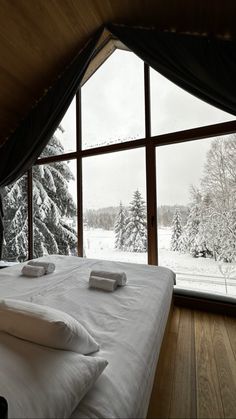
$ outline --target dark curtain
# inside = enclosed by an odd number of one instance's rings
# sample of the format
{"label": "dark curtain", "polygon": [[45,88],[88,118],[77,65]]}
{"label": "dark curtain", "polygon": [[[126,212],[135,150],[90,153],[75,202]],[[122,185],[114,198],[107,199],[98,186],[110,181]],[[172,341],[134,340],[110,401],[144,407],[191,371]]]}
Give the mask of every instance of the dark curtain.
{"label": "dark curtain", "polygon": [[0,148],[0,188],[13,182],[23,175],[33,164],[44,148],[55,131],[69,106],[78,88],[91,57],[101,32],[100,30],[84,49],[74,59],[64,72],[31,111],[26,118],[7,141]]}
{"label": "dark curtain", "polygon": [[134,52],[143,60],[168,79],[195,96],[216,107],[231,114],[236,115],[236,85],[235,81],[236,71],[236,42],[208,37],[162,32],[154,29],[130,27],[122,25],[109,24],[108,29],[124,43],[130,50]]}
{"label": "dark curtain", "polygon": [[0,418],[3,419],[7,419],[8,417],[8,406],[7,401],[4,397],[0,396]]}
{"label": "dark curtain", "polygon": [[[71,63],[42,98],[34,107],[25,119],[6,142],[0,148],[0,188],[10,184],[22,176],[34,163],[54,133],[65,113],[75,95],[94,50],[97,42],[102,31],[102,29],[97,32],[93,38],[81,52],[75,57]],[[3,221],[2,199],[0,193],[0,258],[2,253]]]}

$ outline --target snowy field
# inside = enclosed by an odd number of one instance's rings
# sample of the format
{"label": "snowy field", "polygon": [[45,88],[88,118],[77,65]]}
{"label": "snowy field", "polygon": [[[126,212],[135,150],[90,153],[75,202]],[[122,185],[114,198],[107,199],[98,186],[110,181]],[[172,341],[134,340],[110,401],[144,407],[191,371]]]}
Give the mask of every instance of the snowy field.
{"label": "snowy field", "polygon": [[[212,259],[204,258],[194,258],[187,254],[183,254],[169,250],[170,245],[171,231],[169,228],[162,228],[158,230],[158,241],[159,265],[168,267],[177,273],[177,287],[222,294],[226,294],[236,297],[236,271],[232,272],[225,285],[225,279],[222,273],[229,269],[229,264],[220,265]],[[135,263],[147,263],[147,253],[137,253],[117,251],[114,247],[114,232],[100,229],[84,229],[84,245],[86,257],[91,258],[103,259],[121,261]]]}

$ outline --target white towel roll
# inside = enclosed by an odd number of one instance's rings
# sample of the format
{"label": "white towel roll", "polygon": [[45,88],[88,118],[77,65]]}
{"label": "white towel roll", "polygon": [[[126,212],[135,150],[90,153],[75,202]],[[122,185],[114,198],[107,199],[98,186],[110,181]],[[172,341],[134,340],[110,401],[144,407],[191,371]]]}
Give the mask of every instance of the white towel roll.
{"label": "white towel roll", "polygon": [[119,271],[106,271],[92,270],[90,274],[90,276],[93,276],[105,278],[112,279],[116,281],[118,286],[125,286],[127,282],[127,277],[125,272]]}
{"label": "white towel roll", "polygon": [[31,277],[39,277],[45,275],[45,268],[42,266],[36,266],[24,265],[22,269],[22,273],[24,276]]}
{"label": "white towel roll", "polygon": [[113,279],[103,278],[95,276],[90,276],[89,281],[89,287],[92,288],[96,288],[112,292],[116,289],[117,285],[117,281]]}
{"label": "white towel roll", "polygon": [[40,267],[38,266],[44,267],[45,271],[45,274],[48,274],[54,272],[55,268],[55,264],[50,262],[36,261],[30,261],[29,260],[28,265],[33,266],[35,266]]}

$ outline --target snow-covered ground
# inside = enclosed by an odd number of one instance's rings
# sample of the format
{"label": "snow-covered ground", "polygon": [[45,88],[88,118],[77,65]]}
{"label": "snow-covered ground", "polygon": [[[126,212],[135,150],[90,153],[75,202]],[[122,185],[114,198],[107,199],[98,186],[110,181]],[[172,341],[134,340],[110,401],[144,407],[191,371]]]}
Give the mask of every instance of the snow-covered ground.
{"label": "snow-covered ground", "polygon": [[[229,268],[229,263],[222,267],[217,262],[212,259],[204,258],[194,258],[187,254],[183,254],[169,250],[170,245],[171,231],[169,228],[160,228],[158,231],[158,243],[159,265],[168,267],[177,273],[177,287],[205,291],[215,293],[226,294],[225,280],[222,272]],[[137,263],[147,263],[147,253],[137,253],[117,251],[114,247],[114,232],[100,229],[84,229],[84,245],[86,256],[92,258],[104,259]],[[227,281],[227,295],[236,297],[236,272],[235,270]]]}

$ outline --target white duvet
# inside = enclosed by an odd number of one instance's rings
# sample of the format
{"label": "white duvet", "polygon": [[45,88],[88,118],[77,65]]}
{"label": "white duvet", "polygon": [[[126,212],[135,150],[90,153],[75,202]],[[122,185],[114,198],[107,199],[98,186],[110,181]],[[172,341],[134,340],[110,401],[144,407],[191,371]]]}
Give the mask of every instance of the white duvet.
{"label": "white duvet", "polygon": [[[56,269],[54,273],[37,278],[26,278],[21,276],[22,265],[17,265],[0,271],[0,298],[16,298],[50,306],[64,311],[75,317],[82,323],[101,346],[100,351],[93,355],[102,357],[110,363],[95,384],[79,404],[72,417],[77,418],[138,418],[146,415],[158,356],[170,307],[173,289],[174,273],[166,268],[115,262],[101,261],[54,255],[41,259],[55,263]],[[126,286],[119,288],[112,293],[88,288],[89,273],[92,269],[113,271],[117,269],[126,272],[128,281]]]}

